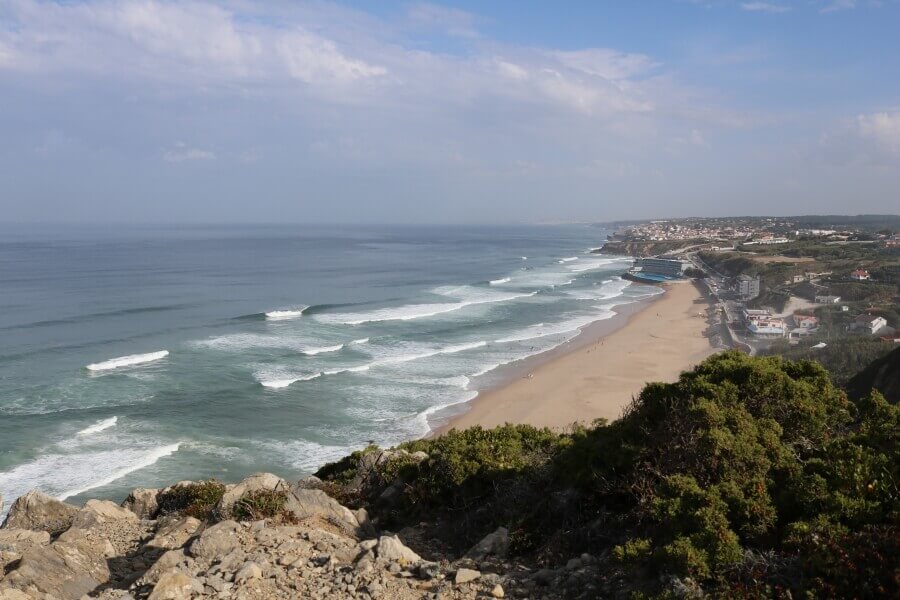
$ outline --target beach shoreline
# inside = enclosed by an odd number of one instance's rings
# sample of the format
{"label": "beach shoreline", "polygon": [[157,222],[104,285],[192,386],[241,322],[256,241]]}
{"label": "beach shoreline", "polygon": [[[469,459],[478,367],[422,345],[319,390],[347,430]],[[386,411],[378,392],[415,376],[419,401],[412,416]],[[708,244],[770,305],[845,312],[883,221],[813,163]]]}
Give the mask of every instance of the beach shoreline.
{"label": "beach shoreline", "polygon": [[599,418],[614,420],[649,381],[674,381],[682,371],[689,369],[720,349],[713,346],[708,333],[711,303],[701,287],[691,280],[665,285],[664,293],[642,301],[617,307],[615,317],[590,324],[575,338],[551,350],[505,366],[499,384],[478,389],[476,397],[455,407],[433,426],[430,436],[438,436],[452,429],[462,429],[476,425],[491,427],[508,423],[523,423],[563,430],[575,423],[589,424]]}

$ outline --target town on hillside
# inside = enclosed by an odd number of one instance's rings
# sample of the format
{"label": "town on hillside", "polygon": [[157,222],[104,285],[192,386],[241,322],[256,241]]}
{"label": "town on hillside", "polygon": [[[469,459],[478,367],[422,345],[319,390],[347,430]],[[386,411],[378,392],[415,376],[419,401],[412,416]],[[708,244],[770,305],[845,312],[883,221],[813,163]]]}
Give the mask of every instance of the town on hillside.
{"label": "town on hillside", "polygon": [[659,220],[619,225],[598,253],[634,255],[635,265],[623,276],[638,281],[657,282],[688,277],[699,279],[714,302],[723,342],[755,354],[807,351],[811,355],[834,344],[847,343],[878,355],[900,345],[900,216],[866,215],[857,217],[835,216],[698,218]]}

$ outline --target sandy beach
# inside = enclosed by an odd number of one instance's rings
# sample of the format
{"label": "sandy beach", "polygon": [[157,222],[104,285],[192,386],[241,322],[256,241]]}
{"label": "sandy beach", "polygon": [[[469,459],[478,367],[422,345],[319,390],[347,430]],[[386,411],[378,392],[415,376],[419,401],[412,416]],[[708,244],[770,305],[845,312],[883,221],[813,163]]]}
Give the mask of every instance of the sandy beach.
{"label": "sandy beach", "polygon": [[453,418],[435,433],[474,425],[495,426],[509,422],[563,428],[575,422],[589,423],[597,418],[615,419],[648,381],[675,381],[681,372],[690,368],[717,350],[706,336],[708,302],[694,282],[671,284],[662,296],[631,316],[623,327],[586,345],[575,345],[572,351],[550,359],[505,386],[482,393],[469,404],[467,411]]}

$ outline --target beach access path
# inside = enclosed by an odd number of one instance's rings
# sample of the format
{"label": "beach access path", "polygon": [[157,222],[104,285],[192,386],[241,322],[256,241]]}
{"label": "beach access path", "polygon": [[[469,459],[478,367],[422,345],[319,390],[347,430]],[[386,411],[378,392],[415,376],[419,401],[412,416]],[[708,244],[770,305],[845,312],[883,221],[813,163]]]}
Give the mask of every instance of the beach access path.
{"label": "beach access path", "polygon": [[521,423],[563,429],[575,422],[589,424],[596,418],[616,419],[648,381],[673,382],[682,373],[717,351],[706,334],[708,301],[695,282],[687,281],[668,285],[664,294],[631,317],[624,326],[608,335],[537,366],[530,372],[499,388],[483,392],[470,403],[467,411],[453,418],[435,434],[455,427],[460,429],[476,425],[491,427],[508,423]]}

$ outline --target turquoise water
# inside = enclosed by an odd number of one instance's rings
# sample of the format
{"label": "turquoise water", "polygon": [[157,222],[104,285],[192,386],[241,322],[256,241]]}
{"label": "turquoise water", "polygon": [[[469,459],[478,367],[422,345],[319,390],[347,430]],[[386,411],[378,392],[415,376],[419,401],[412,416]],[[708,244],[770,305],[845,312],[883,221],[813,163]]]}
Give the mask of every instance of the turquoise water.
{"label": "turquoise water", "polygon": [[34,487],[61,498],[120,497],[133,487],[162,485],[185,478],[215,477],[230,481],[263,469],[297,477],[372,441],[385,446],[422,435],[498,377],[496,368],[560,345],[590,322],[611,317],[614,307],[656,294],[656,289],[618,279],[630,259],[588,254],[609,232],[599,227],[385,227],[27,228],[2,226],[0,250],[0,492],[9,500]]}

